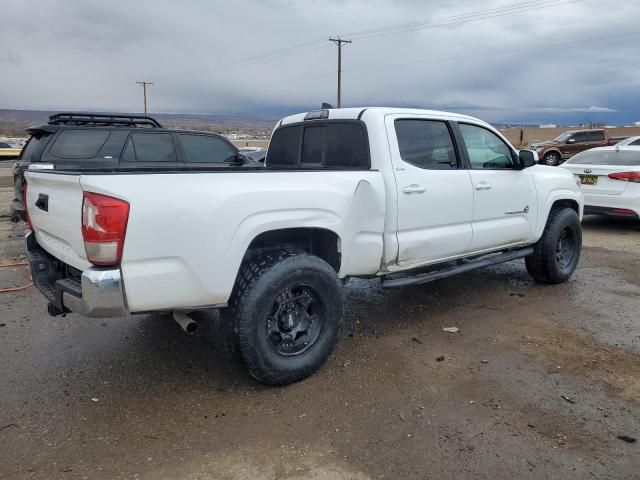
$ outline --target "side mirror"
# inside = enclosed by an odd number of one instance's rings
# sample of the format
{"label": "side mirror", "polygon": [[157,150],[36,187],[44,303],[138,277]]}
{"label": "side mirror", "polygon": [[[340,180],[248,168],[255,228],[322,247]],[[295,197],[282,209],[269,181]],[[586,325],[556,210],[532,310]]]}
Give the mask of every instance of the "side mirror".
{"label": "side mirror", "polygon": [[520,150],[518,154],[518,159],[519,169],[523,169],[531,167],[538,163],[537,153],[529,150]]}
{"label": "side mirror", "polygon": [[576,143],[576,139],[575,138],[572,138],[568,139],[566,143],[568,144],[572,144]]}

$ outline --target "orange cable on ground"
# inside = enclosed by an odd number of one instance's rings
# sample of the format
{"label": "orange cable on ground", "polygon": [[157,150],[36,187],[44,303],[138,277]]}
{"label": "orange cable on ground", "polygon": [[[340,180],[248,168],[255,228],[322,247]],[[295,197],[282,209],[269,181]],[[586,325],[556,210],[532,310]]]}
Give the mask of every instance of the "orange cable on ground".
{"label": "orange cable on ground", "polygon": [[[26,285],[18,287],[13,287],[0,289],[0,293],[9,293],[21,291],[26,289],[32,286],[34,282],[31,282]],[[29,264],[26,262],[15,262],[17,263],[6,264],[0,265],[0,268],[8,268],[20,266],[26,266]]]}
{"label": "orange cable on ground", "polygon": [[16,262],[18,263],[14,263],[8,264],[0,265],[0,268],[8,268],[18,266],[26,266],[29,264],[26,262]]}

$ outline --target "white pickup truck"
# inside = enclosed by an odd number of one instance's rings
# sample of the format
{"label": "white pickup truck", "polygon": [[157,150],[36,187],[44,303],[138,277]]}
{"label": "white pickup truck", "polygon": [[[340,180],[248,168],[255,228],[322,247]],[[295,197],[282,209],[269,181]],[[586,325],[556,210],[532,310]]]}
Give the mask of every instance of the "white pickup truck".
{"label": "white pickup truck", "polygon": [[46,170],[46,165],[27,171],[26,205],[32,231],[26,240],[33,280],[49,301],[49,314],[61,316],[71,311],[94,318],[152,312],[172,312],[183,328],[190,330],[189,312],[219,307],[232,349],[248,373],[266,384],[287,384],[309,376],[324,364],[337,342],[343,310],[341,287],[347,277],[379,278],[387,288],[426,282],[489,265],[524,258],[528,272],[539,282],[556,283],[567,281],[578,265],[581,247],[582,192],[568,170],[537,165],[534,151],[518,151],[493,127],[475,118],[445,112],[388,108],[347,108],[303,113],[282,119],[275,128],[264,167],[242,168],[230,166],[201,170],[113,168],[102,170]]}

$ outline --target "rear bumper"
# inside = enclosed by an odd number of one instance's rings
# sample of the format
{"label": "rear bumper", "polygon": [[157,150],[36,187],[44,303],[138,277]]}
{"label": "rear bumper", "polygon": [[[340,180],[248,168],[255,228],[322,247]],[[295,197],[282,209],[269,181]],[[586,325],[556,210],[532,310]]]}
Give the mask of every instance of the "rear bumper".
{"label": "rear bumper", "polygon": [[10,210],[12,218],[17,222],[21,220],[26,222],[26,212],[25,208],[24,203],[15,198],[10,205]]}
{"label": "rear bumper", "polygon": [[585,205],[584,210],[584,215],[603,215],[615,217],[624,218],[640,219],[640,215],[635,211],[631,209],[614,207],[610,207],[594,206]]}
{"label": "rear bumper", "polygon": [[128,315],[120,269],[114,269],[90,268],[79,274],[74,274],[73,269],[59,261],[42,249],[37,243],[34,236],[31,232],[26,238],[27,254],[34,283],[51,304],[50,312],[56,314],[63,314],[73,312],[89,317],[105,318]]}
{"label": "rear bumper", "polygon": [[633,191],[628,190],[632,187],[637,187],[631,183],[624,192],[618,195],[609,195],[584,193],[585,205],[585,214],[604,215],[628,218],[640,218],[640,195]]}

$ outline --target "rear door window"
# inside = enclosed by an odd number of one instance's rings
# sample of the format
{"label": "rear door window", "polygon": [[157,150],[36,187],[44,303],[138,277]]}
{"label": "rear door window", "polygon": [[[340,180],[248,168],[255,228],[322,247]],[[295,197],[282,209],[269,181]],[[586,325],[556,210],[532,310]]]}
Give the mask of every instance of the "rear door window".
{"label": "rear door window", "polygon": [[184,134],[178,134],[178,136],[184,156],[185,162],[190,163],[221,163],[230,162],[235,159],[237,152],[234,147],[225,141],[217,137],[208,135]]}
{"label": "rear door window", "polygon": [[61,159],[83,159],[81,158],[91,159],[96,156],[108,138],[111,133],[107,130],[97,130],[93,129],[79,130],[65,130],[61,132],[55,140],[50,150],[50,154]]}
{"label": "rear door window", "polygon": [[177,162],[177,157],[171,133],[133,133],[130,137],[123,153],[122,162],[143,162],[147,163],[162,162]]}
{"label": "rear door window", "polygon": [[452,138],[446,123],[442,121],[414,119],[400,119],[395,122],[396,133],[401,157],[404,161],[420,168],[431,170],[446,170],[458,168],[458,162]]}
{"label": "rear door window", "polygon": [[589,141],[594,142],[603,142],[605,139],[604,132],[602,131],[596,131],[592,132],[589,132]]}
{"label": "rear door window", "polygon": [[579,133],[573,134],[571,138],[576,142],[574,143],[583,143],[588,141],[587,138],[587,134],[586,132],[583,132]]}

